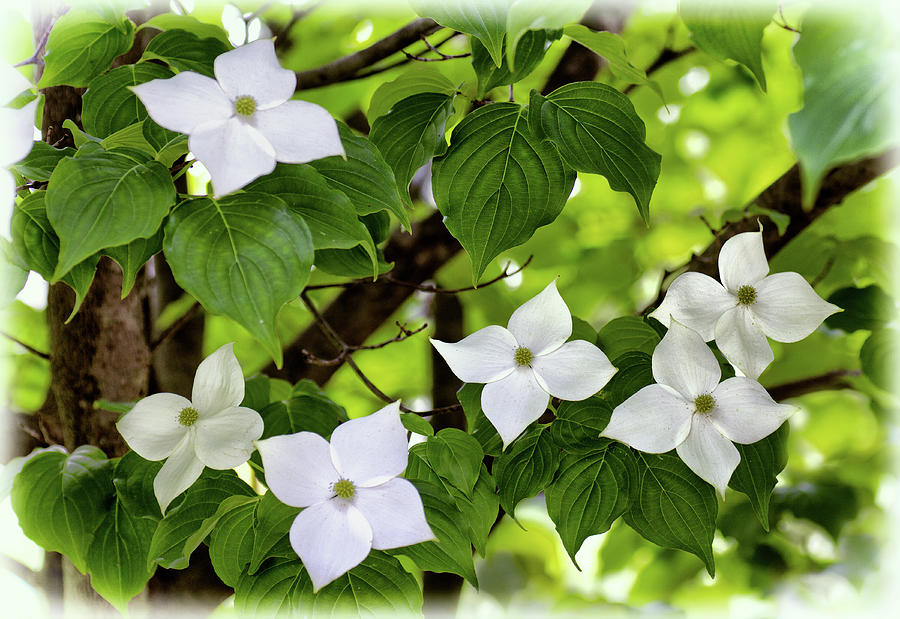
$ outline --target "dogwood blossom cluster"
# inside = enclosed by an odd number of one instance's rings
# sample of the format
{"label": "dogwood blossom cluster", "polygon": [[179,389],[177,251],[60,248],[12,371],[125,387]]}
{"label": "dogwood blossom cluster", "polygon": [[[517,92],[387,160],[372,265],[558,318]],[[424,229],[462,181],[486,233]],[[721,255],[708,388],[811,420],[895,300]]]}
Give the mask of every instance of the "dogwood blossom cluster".
{"label": "dogwood blossom cluster", "polygon": [[169,79],[157,79],[132,87],[154,121],[165,128],[189,135],[188,144],[190,150],[209,171],[217,198],[232,193],[258,177],[273,172],[276,162],[301,163],[333,155],[345,155],[335,120],[324,108],[312,103],[290,99],[296,87],[296,75],[279,64],[272,40],[258,40],[217,56],[214,62],[215,79],[190,71],[183,71]]}

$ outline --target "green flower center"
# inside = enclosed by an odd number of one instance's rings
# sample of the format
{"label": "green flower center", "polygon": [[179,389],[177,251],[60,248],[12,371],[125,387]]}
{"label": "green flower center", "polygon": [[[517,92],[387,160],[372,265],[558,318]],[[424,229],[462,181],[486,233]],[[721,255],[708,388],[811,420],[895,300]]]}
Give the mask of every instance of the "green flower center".
{"label": "green flower center", "polygon": [[243,116],[251,116],[256,110],[256,102],[251,96],[239,96],[234,103],[234,108],[236,113]]}
{"label": "green flower center", "polygon": [[737,298],[739,303],[743,305],[751,305],[756,301],[757,293],[753,287],[748,285],[742,285],[737,292]]}
{"label": "green flower center", "polygon": [[515,350],[514,356],[514,360],[517,365],[522,366],[529,366],[533,359],[534,355],[528,348],[524,347],[520,347]]}
{"label": "green flower center", "polygon": [[178,420],[180,424],[187,427],[193,425],[197,420],[199,416],[198,412],[195,408],[191,407],[187,407],[179,412]]}
{"label": "green flower center", "polygon": [[345,499],[349,499],[353,497],[355,493],[355,486],[352,481],[345,479],[341,479],[334,483],[332,489],[336,496]]}
{"label": "green flower center", "polygon": [[709,394],[703,394],[696,397],[695,402],[695,413],[707,414],[714,408],[715,402],[714,398]]}

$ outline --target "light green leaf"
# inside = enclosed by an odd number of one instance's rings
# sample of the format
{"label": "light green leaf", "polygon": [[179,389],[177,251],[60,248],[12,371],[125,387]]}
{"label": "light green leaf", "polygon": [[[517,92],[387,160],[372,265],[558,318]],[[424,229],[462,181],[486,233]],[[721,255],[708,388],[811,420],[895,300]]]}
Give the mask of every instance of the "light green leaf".
{"label": "light green leaf", "polygon": [[157,154],[156,150],[152,147],[146,139],[143,133],[143,123],[136,123],[125,127],[101,140],[100,145],[108,151],[123,154],[129,151],[123,150],[137,151],[142,155],[136,159],[142,161],[146,158],[155,158]]}
{"label": "light green leaf", "polygon": [[[66,118],[63,122],[63,128],[68,129],[72,134],[75,145],[78,150],[73,156],[75,157],[98,152],[100,145],[100,138],[86,134],[70,119]],[[94,148],[82,149],[87,144],[93,144]]]}
{"label": "light green leaf", "polygon": [[216,37],[203,38],[192,32],[181,29],[168,29],[150,40],[142,56],[142,60],[159,59],[178,71],[192,71],[214,78],[213,64],[216,57],[230,50],[232,46]]}
{"label": "light green leaf", "polygon": [[505,56],[500,66],[495,65],[487,49],[476,39],[472,39],[472,65],[478,79],[478,85],[477,96],[482,99],[488,91],[498,86],[515,83],[529,75],[539,64],[545,55],[548,43],[559,38],[559,31],[533,30],[525,33],[520,40],[516,50],[515,71],[511,70]]}
{"label": "light green leaf", "polygon": [[175,30],[181,30],[189,32],[200,38],[216,38],[226,45],[230,45],[227,34],[224,29],[217,25],[202,22],[194,17],[187,15],[178,15],[170,13],[155,16],[140,26],[139,30],[146,28],[154,28],[162,31]]}
{"label": "light green leaf", "polygon": [[[553,521],[566,549],[576,566],[575,555],[585,539],[589,536],[606,532],[614,520],[624,513],[629,504],[630,481],[634,474],[634,462],[630,449],[618,443],[608,442],[605,446],[590,452],[565,455],[559,465],[559,470],[553,482],[547,487],[545,495],[548,514]],[[597,438],[596,445],[602,445],[602,441]]]}
{"label": "light green leaf", "polygon": [[143,137],[156,152],[155,159],[170,169],[177,159],[188,152],[188,136],[162,128],[150,118],[146,118],[141,125]]}
{"label": "light green leaf", "polygon": [[135,25],[126,18],[107,14],[103,15],[83,9],[73,9],[66,13],[54,24],[46,44],[45,69],[38,85],[40,89],[63,84],[75,87],[85,87],[95,77],[108,69],[114,59],[130,49],[134,36]]}
{"label": "light green leaf", "polygon": [[804,90],[804,107],[789,116],[788,123],[792,145],[801,165],[804,206],[813,204],[823,177],[833,166],[880,152],[898,141],[898,133],[893,119],[892,74],[883,67],[896,65],[899,58],[897,38],[891,38],[889,30],[880,26],[878,12],[858,11],[839,16],[808,14],[804,19],[801,38],[793,48],[795,58],[803,74]]}
{"label": "light green leaf", "polygon": [[874,384],[883,389],[888,390],[894,388],[897,369],[900,368],[900,356],[898,352],[897,344],[900,340],[900,331],[895,328],[882,328],[873,332],[865,342],[860,351],[860,362],[862,371]]}
{"label": "light green leaf", "polygon": [[436,472],[444,479],[470,497],[475,484],[478,478],[483,457],[483,452],[477,440],[459,429],[451,428],[444,428],[426,442],[426,452],[428,461]]}
{"label": "light green leaf", "polygon": [[50,281],[57,281],[80,262],[102,249],[125,244],[135,239],[147,237],[155,233],[175,199],[175,190],[167,169],[157,161],[137,160],[121,154],[109,152],[98,152],[65,159],[58,164],[51,177],[46,196],[47,216],[60,237],[59,261]]}
{"label": "light green leaf", "polygon": [[24,268],[11,242],[3,238],[0,242],[0,309],[6,308],[13,303],[18,293],[23,289],[28,277],[28,269]]}
{"label": "light green leaf", "polygon": [[784,468],[787,462],[787,442],[789,431],[789,423],[784,423],[778,430],[758,442],[751,444],[734,443],[740,454],[741,459],[729,482],[730,487],[747,495],[756,514],[765,530],[769,532],[769,503],[772,491],[777,482],[776,477]]}
{"label": "light green leaf", "polygon": [[434,160],[432,186],[437,206],[446,217],[445,223],[449,231],[460,241],[472,260],[474,278],[476,282],[493,258],[503,251],[526,242],[537,228],[553,221],[561,211],[572,189],[576,176],[562,161],[552,145],[535,137],[519,105],[514,103],[496,103],[480,108],[463,119],[453,130],[450,146],[445,155]]}
{"label": "light green leaf", "polygon": [[142,120],[148,117],[145,106],[129,88],[152,80],[172,77],[172,72],[158,64],[146,62],[141,62],[137,64],[118,67],[92,80],[82,99],[82,123],[87,133],[103,138]]}
{"label": "light green leaf", "polygon": [[436,93],[419,93],[406,98],[394,104],[389,113],[376,119],[371,129],[370,140],[381,152],[385,160],[392,169],[401,193],[406,197],[409,184],[417,170],[431,160],[433,156],[441,154],[446,150],[445,127],[447,120],[453,113],[453,96]]}
{"label": "light green leaf", "polygon": [[720,59],[731,59],[747,67],[754,75],[762,90],[766,91],[766,83],[761,56],[761,43],[764,30],[769,23],[776,7],[776,3],[771,1],[747,3],[725,3],[714,0],[680,0],[679,13],[691,33],[691,38],[699,48]]}
{"label": "light green leaf", "polygon": [[424,93],[434,93],[446,95],[453,95],[456,91],[456,86],[437,69],[427,66],[419,65],[403,73],[395,79],[384,83],[376,89],[371,98],[367,113],[368,122],[371,126],[378,118],[387,114],[393,108],[396,103],[413,95]]}
{"label": "light green leaf", "polygon": [[718,509],[718,504],[714,488],[694,474],[673,452],[665,454],[650,454],[634,451],[636,470],[630,508],[624,514],[625,522],[646,539],[663,547],[681,549],[696,555],[703,561],[710,576],[715,576],[715,569],[712,545]]}
{"label": "light green leaf", "polygon": [[507,11],[506,2],[499,2],[495,0],[411,0],[414,9],[420,16],[432,18],[441,25],[469,35],[478,38],[491,55],[495,65],[500,66],[503,56],[503,42],[506,31]]}
{"label": "light green leaf", "polygon": [[626,191],[632,195],[645,222],[649,222],[649,202],[660,172],[660,155],[645,144],[645,127],[627,96],[607,85],[593,82],[576,82],[559,88],[546,97],[532,91],[529,114],[532,124],[539,122],[543,132],[558,148],[564,160],[578,171],[599,174],[605,177],[614,191]]}
{"label": "light green leaf", "polygon": [[105,249],[103,253],[118,263],[123,272],[122,294],[121,298],[124,299],[132,289],[137,275],[140,270],[152,256],[161,251],[163,234],[161,228],[150,238],[141,238],[124,245]]}
{"label": "light green leaf", "polygon": [[600,396],[596,395],[584,400],[575,402],[567,401],[561,403],[557,410],[556,418],[550,426],[549,434],[559,447],[570,452],[580,452],[597,449],[599,435],[606,427],[612,414],[612,407]]}
{"label": "light green leaf", "polygon": [[183,202],[174,209],[165,226],[164,252],[177,282],[210,312],[226,315],[243,326],[260,341],[279,367],[282,361],[281,346],[275,331],[275,318],[282,305],[300,294],[307,282],[314,255],[311,235],[305,222],[290,210],[280,198],[264,194],[240,193],[220,199],[202,198]]}
{"label": "light green leaf", "polygon": [[594,31],[581,24],[574,24],[565,27],[564,34],[604,58],[608,62],[610,70],[615,77],[633,84],[650,86],[662,100],[663,96],[660,86],[656,82],[649,79],[644,71],[633,65],[627,56],[626,46],[624,41],[620,35],[607,31]]}
{"label": "light green leaf", "polygon": [[532,497],[545,488],[553,478],[559,463],[559,449],[550,438],[549,425],[534,425],[514,443],[511,449],[504,452],[494,460],[493,473],[498,487],[503,508],[511,517],[515,518],[515,508],[520,501]]}
{"label": "light green leaf", "polygon": [[14,479],[10,501],[25,535],[46,550],[59,552],[67,556],[79,571],[85,574],[87,557],[95,529],[106,515],[108,502],[114,492],[112,481],[112,465],[101,450],[92,446],[81,446],[70,455],[56,451],[45,451],[29,459]]}
{"label": "light green leaf", "polygon": [[548,29],[559,29],[574,22],[578,22],[592,4],[592,0],[555,0],[551,3],[537,2],[533,0],[516,0],[511,3],[508,14],[506,28],[507,34],[506,57],[511,69],[515,69],[517,65],[517,48],[525,33],[530,30]]}
{"label": "light green leaf", "polygon": [[598,331],[599,346],[605,353],[609,359],[616,359],[627,352],[638,351],[651,355],[661,338],[654,328],[642,319],[634,316],[624,316],[613,319]]}
{"label": "light green leaf", "polygon": [[427,437],[434,436],[434,429],[428,421],[422,417],[413,413],[401,413],[400,417],[402,425],[409,431]]}
{"label": "light green leaf", "polygon": [[28,179],[39,181],[48,181],[56,166],[63,158],[73,156],[76,151],[69,147],[58,149],[42,141],[37,141],[33,146],[28,155],[22,160],[11,167]]}

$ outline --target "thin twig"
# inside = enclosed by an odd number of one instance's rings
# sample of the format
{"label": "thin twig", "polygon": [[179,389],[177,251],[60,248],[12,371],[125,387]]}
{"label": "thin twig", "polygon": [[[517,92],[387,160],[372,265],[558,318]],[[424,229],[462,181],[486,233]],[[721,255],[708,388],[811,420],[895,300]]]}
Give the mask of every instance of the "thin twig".
{"label": "thin twig", "polygon": [[466,58],[472,56],[471,52],[467,52],[458,54],[446,54],[437,49],[442,45],[456,36],[456,32],[436,46],[431,44],[425,35],[420,35],[420,39],[426,46],[428,50],[437,54],[439,58],[429,58],[419,55],[415,55],[405,51],[401,50],[408,59],[424,62],[428,62],[443,61],[462,58]]}
{"label": "thin twig", "polygon": [[[408,58],[404,58],[396,62],[378,67],[372,69],[368,71],[360,73],[350,78],[351,80],[362,79],[394,69],[407,64],[412,61]],[[435,48],[439,48],[454,38],[460,33],[455,32],[443,40],[432,46]]]}
{"label": "thin twig", "polygon": [[428,327],[428,323],[424,323],[419,327],[413,330],[406,329],[406,323],[401,324],[399,321],[394,321],[400,330],[398,335],[373,345],[346,345],[346,348],[337,356],[331,359],[323,359],[314,355],[305,349],[302,351],[308,362],[317,365],[327,366],[336,365],[342,362],[346,358],[347,354],[360,350],[374,350],[383,348],[390,344],[400,342],[416,334],[421,332]]}
{"label": "thin twig", "polygon": [[169,339],[189,322],[199,310],[201,306],[199,302],[194,302],[188,310],[177,320],[171,325],[155,340],[150,344],[150,351],[153,352]]}
{"label": "thin twig", "polygon": [[[649,76],[668,64],[696,50],[696,48],[692,46],[679,50],[675,50],[668,47],[664,47],[656,58],[645,71],[646,75]],[[625,94],[628,94],[641,84],[630,84],[621,91]]]}
{"label": "thin twig", "polygon": [[783,6],[779,4],[778,11],[778,15],[781,21],[781,22],[774,20],[776,19],[771,20],[779,27],[788,31],[800,34],[801,31],[787,24],[787,21],[783,13]]}
{"label": "thin twig", "polygon": [[815,278],[810,281],[810,286],[814,288],[825,279],[832,269],[836,261],[836,255],[831,255],[828,259],[819,274]]}
{"label": "thin twig", "polygon": [[29,352],[41,358],[50,361],[50,354],[40,351],[25,343],[13,336],[4,332],[0,332],[0,335],[17,344]]}

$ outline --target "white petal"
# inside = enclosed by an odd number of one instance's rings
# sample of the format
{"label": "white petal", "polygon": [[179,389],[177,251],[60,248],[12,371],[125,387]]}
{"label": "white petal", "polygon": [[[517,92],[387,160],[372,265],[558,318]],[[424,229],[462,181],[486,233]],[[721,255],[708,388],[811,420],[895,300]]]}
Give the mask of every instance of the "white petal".
{"label": "white petal", "polygon": [[155,478],[153,485],[155,494],[162,512],[164,515],[168,504],[187,489],[198,479],[204,468],[203,463],[195,456],[193,432],[186,433],[181,441],[165,462]]}
{"label": "white petal", "polygon": [[720,251],[718,261],[721,282],[730,293],[735,294],[742,285],[752,285],[765,277],[769,271],[769,267],[765,254],[761,231],[736,234],[725,242]]}
{"label": "white petal", "polygon": [[382,484],[367,488],[361,487],[356,489],[356,493],[352,500],[354,506],[362,512],[372,529],[372,547],[379,550],[393,549],[436,539],[426,520],[421,497],[413,484],[402,478],[394,478]]}
{"label": "white petal", "polygon": [[0,106],[6,105],[24,91],[33,88],[35,86],[16,69],[10,65],[4,62],[0,62]]}
{"label": "white petal", "polygon": [[648,385],[634,394],[614,409],[609,423],[600,435],[620,441],[636,449],[649,453],[664,453],[674,448],[684,440],[690,429],[690,421],[694,406],[662,385]]}
{"label": "white petal", "polygon": [[335,120],[324,107],[304,101],[292,100],[271,109],[259,111],[254,115],[253,124],[273,146],[277,161],[288,163],[304,163],[325,157],[345,154]]}
{"label": "white petal", "polygon": [[8,240],[11,238],[10,231],[10,221],[14,208],[16,193],[16,181],[12,174],[4,167],[0,167],[0,209],[0,217],[2,217],[2,221],[0,221],[0,235]]}
{"label": "white petal", "polygon": [[217,120],[223,122],[234,115],[233,105],[214,79],[189,71],[184,71],[171,78],[154,80],[131,87],[146,108],[149,115],[156,123],[165,128],[182,133],[190,133],[201,125]]}
{"label": "white petal", "polygon": [[202,361],[196,370],[192,391],[192,403],[202,417],[208,416],[228,408],[238,406],[243,399],[245,386],[242,370],[233,352],[233,343],[228,343],[218,349]]}
{"label": "white petal", "polygon": [[600,391],[617,371],[602,351],[595,345],[583,340],[575,340],[566,343],[551,353],[535,356],[531,365],[539,383],[549,394],[562,400],[577,401],[582,400]]}
{"label": "white petal", "polygon": [[718,384],[721,377],[721,370],[714,354],[697,332],[673,320],[667,332],[652,354],[652,372],[656,382],[673,388],[688,400],[693,401],[698,395],[711,393]]}
{"label": "white petal", "polygon": [[509,375],[516,366],[514,356],[519,345],[514,336],[506,329],[497,325],[490,325],[475,332],[456,343],[452,343],[431,339],[432,344],[445,360],[453,373],[461,380],[468,383],[489,383]]}
{"label": "white petal", "polygon": [[35,116],[38,101],[35,100],[18,109],[0,108],[0,135],[3,141],[0,145],[0,167],[6,167],[21,160],[27,156],[34,144]]}
{"label": "white petal", "polygon": [[709,276],[694,272],[686,272],[675,279],[669,287],[662,304],[649,315],[669,328],[672,318],[698,332],[705,341],[713,340],[716,321],[721,315],[737,303],[736,298],[725,290],[721,284]]}
{"label": "white petal", "polygon": [[332,484],[341,478],[333,466],[329,442],[317,434],[305,431],[289,435],[280,435],[255,442],[262,459],[266,483],[270,489],[281,502],[294,507],[306,507],[333,497]]}
{"label": "white petal", "polygon": [[711,484],[723,496],[732,474],[740,460],[740,454],[731,441],[724,437],[712,423],[708,416],[703,414],[693,415],[690,433],[683,443],[675,448],[679,456],[689,468],[701,478]]}
{"label": "white petal", "polygon": [[399,418],[399,400],[368,416],[353,419],[343,423],[334,430],[331,437],[331,448],[332,460],[339,473],[359,486],[374,486],[399,475],[405,470],[408,460],[408,449],[407,432]]}
{"label": "white petal", "polygon": [[179,414],[183,409],[192,407],[192,403],[184,397],[169,393],[159,393],[144,398],[136,403],[134,407],[117,422],[116,427],[130,448],[144,459],[156,461],[166,458],[173,452],[189,429],[179,422]]}
{"label": "white petal", "polygon": [[335,498],[308,507],[298,514],[291,527],[289,537],[292,546],[302,561],[312,581],[314,593],[363,561],[371,550],[372,540],[372,529],[361,512],[347,501]]}
{"label": "white petal", "polygon": [[729,362],[737,368],[746,376],[754,379],[758,377],[773,360],[774,355],[764,333],[755,321],[753,316],[746,306],[738,306],[723,314],[716,326],[716,343],[719,349]]}
{"label": "white petal", "polygon": [[217,198],[238,190],[254,179],[271,172],[275,166],[274,150],[257,130],[247,123],[236,118],[231,118],[221,123],[216,122],[200,126],[190,134],[188,144],[190,149],[209,171]]}
{"label": "white petal", "polygon": [[838,306],[828,303],[819,296],[802,276],[792,271],[770,275],[756,285],[757,296],[756,302],[750,306],[750,310],[759,326],[766,335],[779,342],[796,342],[808,336],[829,316],[841,310]]}
{"label": "white petal", "polygon": [[275,54],[273,40],[264,39],[252,42],[220,55],[214,60],[214,73],[221,87],[233,100],[240,96],[251,96],[260,108],[270,107],[287,101],[293,94],[296,87],[296,78],[293,72],[282,67]]}
{"label": "white petal", "polygon": [[528,425],[540,417],[546,409],[549,401],[549,395],[537,382],[533,370],[527,367],[521,367],[515,369],[510,375],[498,381],[485,385],[481,397],[482,410],[487,418],[497,430],[503,442],[504,448],[523,432]]}
{"label": "white petal", "polygon": [[526,347],[535,355],[545,354],[554,350],[563,344],[572,334],[572,320],[568,307],[558,292],[555,278],[543,291],[516,309],[509,319],[508,328],[520,345]]}
{"label": "white petal", "polygon": [[722,382],[714,393],[715,407],[709,416],[713,423],[725,437],[737,443],[748,444],[761,440],[775,431],[798,409],[793,406],[776,403],[765,389],[757,381],[744,377],[733,377]]}
{"label": "white petal", "polygon": [[263,420],[257,411],[243,407],[231,407],[207,417],[202,417],[197,421],[196,452],[199,459],[210,468],[223,470],[237,467],[247,461],[254,450],[253,442],[261,437],[264,427]]}

